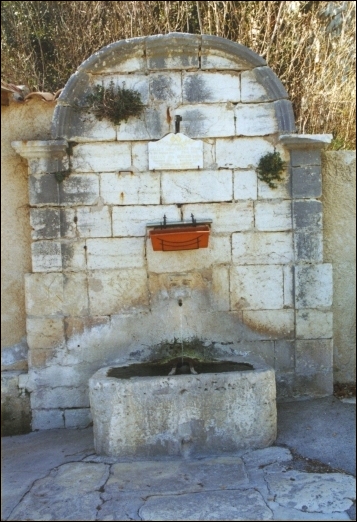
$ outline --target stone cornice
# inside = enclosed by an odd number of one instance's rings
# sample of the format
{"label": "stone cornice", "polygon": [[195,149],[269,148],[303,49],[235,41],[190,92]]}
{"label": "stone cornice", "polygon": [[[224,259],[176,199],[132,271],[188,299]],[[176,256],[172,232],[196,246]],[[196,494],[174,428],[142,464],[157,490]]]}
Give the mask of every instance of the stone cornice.
{"label": "stone cornice", "polygon": [[20,156],[26,158],[27,160],[40,159],[45,159],[62,158],[66,155],[68,144],[66,140],[60,139],[62,140],[51,140],[45,141],[37,140],[29,141],[25,140],[21,141],[15,141],[11,142],[11,145]]}
{"label": "stone cornice", "polygon": [[290,150],[297,149],[323,149],[327,147],[331,142],[333,138],[332,134],[284,134],[279,137],[279,141],[284,145]]}

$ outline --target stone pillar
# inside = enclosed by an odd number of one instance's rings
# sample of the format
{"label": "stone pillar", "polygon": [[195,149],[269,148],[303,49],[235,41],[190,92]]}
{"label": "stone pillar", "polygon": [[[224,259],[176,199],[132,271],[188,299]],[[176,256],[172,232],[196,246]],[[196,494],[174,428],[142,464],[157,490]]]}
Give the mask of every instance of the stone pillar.
{"label": "stone pillar", "polygon": [[321,150],[327,146],[332,139],[331,135],[291,135],[281,135],[280,141],[290,152],[291,195],[292,201],[294,253],[294,291],[296,340],[295,359],[296,387],[308,394],[333,394],[333,328],[331,307],[332,303],[332,265],[323,262],[322,220],[322,209]]}

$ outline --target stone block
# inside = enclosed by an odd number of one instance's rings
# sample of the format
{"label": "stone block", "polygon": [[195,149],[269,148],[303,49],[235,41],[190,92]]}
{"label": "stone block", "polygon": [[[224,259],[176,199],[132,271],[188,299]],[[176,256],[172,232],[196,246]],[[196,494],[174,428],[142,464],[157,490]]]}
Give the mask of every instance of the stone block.
{"label": "stone block", "polygon": [[79,237],[109,237],[112,235],[111,216],[108,206],[93,206],[91,207],[79,207],[77,210],[77,229]]}
{"label": "stone block", "polygon": [[78,316],[88,315],[88,295],[87,278],[86,273],[79,273],[68,273],[64,274],[63,284],[64,298],[63,312],[65,315]]}
{"label": "stone block", "polygon": [[333,286],[332,271],[332,264],[322,264],[319,265],[295,266],[295,277],[296,307],[299,308],[311,308],[328,307],[332,305]]}
{"label": "stone block", "polygon": [[132,269],[130,270],[117,270],[94,272],[90,273],[88,277],[89,299],[90,309],[91,315],[110,315],[123,312],[129,310],[141,310],[149,305],[148,295],[147,276],[145,269]]}
{"label": "stone block", "polygon": [[332,372],[333,360],[333,344],[332,339],[321,339],[317,340],[300,340],[296,341],[296,372],[304,375],[324,371]]}
{"label": "stone block", "polygon": [[292,102],[288,100],[279,100],[274,102],[275,114],[278,128],[279,132],[296,132],[295,119],[293,109]]}
{"label": "stone block", "polygon": [[285,265],[283,266],[284,296],[284,308],[294,308],[294,280],[293,267],[291,266]]}
{"label": "stone block", "polygon": [[300,201],[298,200],[293,202],[293,221],[295,230],[304,229],[308,229],[315,232],[321,230],[322,226],[322,202],[315,200],[304,200]]}
{"label": "stone block", "polygon": [[65,271],[81,271],[86,269],[86,248],[85,241],[78,240],[76,241],[67,241],[61,243],[62,263],[62,269]]}
{"label": "stone block", "polygon": [[235,120],[234,105],[229,103],[219,104],[203,104],[195,105],[196,104],[178,106],[175,110],[175,115],[180,115],[182,118],[180,129],[182,133],[192,138],[197,138],[230,137],[235,135]]}
{"label": "stone block", "polygon": [[322,232],[312,232],[307,229],[304,230],[296,231],[294,235],[294,241],[295,257],[296,261],[301,262],[323,262],[323,243]]}
{"label": "stone block", "polygon": [[233,234],[232,239],[232,258],[234,263],[241,264],[259,265],[270,264],[284,264],[292,262],[294,258],[293,253],[292,234],[288,232],[247,232]]}
{"label": "stone block", "polygon": [[63,317],[27,317],[26,325],[27,331],[27,340],[30,350],[49,350],[63,348],[65,343]]}
{"label": "stone block", "polygon": [[72,409],[66,409],[64,412],[65,428],[85,428],[91,425],[92,419],[91,412],[90,408],[74,408]]}
{"label": "stone block", "polygon": [[72,239],[76,237],[76,216],[75,209],[69,208],[59,208],[60,228],[60,238],[68,238]]}
{"label": "stone block", "polygon": [[25,294],[26,312],[28,315],[35,316],[54,315],[61,314],[63,310],[63,275],[60,273],[37,273],[35,274],[25,274]]}
{"label": "stone block", "polygon": [[199,58],[200,36],[191,34],[175,33],[171,33],[167,35],[157,35],[148,37],[145,41],[146,45],[147,66],[149,70],[180,70],[199,69]]}
{"label": "stone block", "polygon": [[87,240],[87,263],[88,269],[93,270],[131,268],[140,268],[144,266],[144,240],[141,238],[112,238],[110,239],[91,239]]}
{"label": "stone block", "polygon": [[233,176],[234,182],[234,200],[242,200],[246,199],[257,200],[257,173],[253,170],[248,170],[246,171],[235,171]]}
{"label": "stone block", "polygon": [[60,209],[45,208],[47,209],[37,208],[31,208],[30,211],[30,224],[32,229],[31,234],[33,240],[50,239],[55,239],[60,238]]}
{"label": "stone block", "polygon": [[212,270],[212,278],[211,301],[212,309],[216,311],[230,311],[230,297],[229,299],[230,291],[229,268],[224,266],[215,266]]}
{"label": "stone block", "polygon": [[271,188],[265,181],[258,179],[258,199],[263,200],[270,199],[268,200],[279,199],[290,199],[291,197],[290,176],[286,170],[282,174],[282,180],[277,182],[275,188]]}
{"label": "stone block", "polygon": [[61,245],[59,242],[49,241],[40,241],[32,243],[31,247],[32,255],[32,268],[33,272],[57,272],[62,270],[62,266]]}
{"label": "stone block", "polygon": [[215,265],[229,263],[231,262],[231,249],[230,238],[226,236],[211,236],[209,240],[209,244],[208,248],[183,251],[170,252],[165,252],[153,251],[151,241],[148,239],[146,252],[147,252],[148,271],[156,273],[179,272],[185,272],[197,269],[209,268]]}
{"label": "stone block", "polygon": [[262,103],[258,104],[239,104],[235,106],[236,128],[236,135],[249,136],[259,136],[272,134],[278,131],[278,122],[276,116],[274,103]]}
{"label": "stone block", "polygon": [[[141,115],[134,118],[130,118],[126,121],[121,121],[117,128],[117,140],[121,141],[150,140],[155,140],[160,139],[171,131],[170,122],[171,121],[167,116],[167,105],[161,104],[157,104],[146,108]],[[118,169],[101,169],[104,170],[131,170],[123,165],[123,167]]]}
{"label": "stone block", "polygon": [[133,172],[145,172],[149,170],[148,147],[148,142],[142,141],[144,142],[132,142],[132,168]]}
{"label": "stone block", "polygon": [[333,316],[332,312],[312,309],[302,309],[296,311],[296,337],[299,339],[308,339],[333,338]]}
{"label": "stone block", "polygon": [[38,388],[31,393],[31,407],[34,409],[81,408],[88,408],[89,406],[88,386],[74,387],[63,386],[51,388],[42,386]]}
{"label": "stone block", "polygon": [[41,430],[64,428],[64,414],[62,410],[56,409],[37,409],[32,411],[32,431]]}
{"label": "stone block", "polygon": [[296,199],[311,198],[318,198],[322,196],[322,192],[321,166],[307,166],[305,167],[292,167],[292,197]]}
{"label": "stone block", "polygon": [[270,68],[265,66],[266,67],[258,67],[252,70],[243,71],[241,74],[241,101],[244,103],[252,103],[272,101],[284,98],[288,98],[288,95],[280,80]]}
{"label": "stone block", "polygon": [[275,371],[279,373],[293,372],[295,368],[295,341],[289,340],[276,340],[275,343]]}
{"label": "stone block", "polygon": [[1,371],[28,371],[28,348],[26,336],[21,339],[19,343],[14,344],[11,346],[4,346],[1,350]]}
{"label": "stone block", "polygon": [[292,393],[294,397],[302,396],[303,397],[317,397],[332,396],[333,392],[333,371],[327,372],[317,372],[309,374],[295,374]]}
{"label": "stone block", "polygon": [[[82,70],[83,71],[77,71],[71,75],[63,90],[60,95],[56,109],[64,104],[67,105],[74,104],[85,105],[85,99],[92,91],[93,82],[93,78],[86,71]],[[56,113],[55,114],[55,118],[53,123],[56,128],[59,124]],[[60,135],[55,135],[54,139],[60,138]]]}
{"label": "stone block", "polygon": [[99,193],[99,181],[98,176],[91,174],[71,174],[69,177],[65,178],[63,182],[58,184],[59,186],[59,205],[92,205],[98,203]]}
{"label": "stone block", "polygon": [[91,73],[95,75],[103,74],[129,73],[145,71],[146,67],[145,50],[145,37],[121,40],[108,45],[96,52],[92,55],[80,65],[78,71],[83,72]]}
{"label": "stone block", "polygon": [[[88,110],[83,109],[79,111],[69,106],[57,105],[54,112],[54,123],[52,126],[55,134],[61,136],[69,141],[78,143],[85,142],[103,142],[115,141],[117,134],[116,129],[112,122],[106,119],[100,120]],[[82,98],[80,105],[84,104]]]}
{"label": "stone block", "polygon": [[266,63],[264,59],[253,51],[238,43],[230,41],[224,38],[219,38],[215,36],[207,35],[201,35],[201,67],[203,70],[208,69],[212,69],[223,70],[227,69],[232,70],[244,70],[266,65]]}
{"label": "stone block", "polygon": [[58,205],[60,200],[59,199],[59,184],[56,179],[53,173],[46,173],[44,174],[34,175],[30,175],[29,180],[29,202],[31,206],[44,205]]}
{"label": "stone block", "polygon": [[247,202],[229,203],[216,203],[185,205],[183,207],[183,216],[184,220],[191,220],[191,213],[198,219],[212,219],[211,230],[213,234],[229,234],[235,232],[252,229],[254,224],[253,211],[253,204],[252,200]]}
{"label": "stone block", "polygon": [[215,140],[213,139],[206,139],[203,143],[203,168],[207,170],[211,170],[217,168],[216,162],[215,159]]}
{"label": "stone block", "polygon": [[283,201],[272,201],[268,202],[264,201],[257,201],[255,204],[255,226],[258,231],[284,231],[292,229],[292,216],[291,201],[285,200]]}
{"label": "stone block", "polygon": [[231,310],[278,310],[283,308],[283,271],[281,266],[235,266],[231,268],[230,280],[231,290]]}
{"label": "stone block", "polygon": [[149,86],[150,98],[155,102],[165,102],[174,106],[182,103],[181,72],[171,72],[167,73],[163,72],[162,73],[156,72],[158,73],[151,73],[149,77]]}
{"label": "stone block", "polygon": [[179,208],[174,205],[150,205],[146,206],[131,206],[113,207],[112,211],[113,227],[113,236],[145,236],[147,232],[146,225],[151,222],[163,222],[164,214],[166,217],[168,222],[181,220],[181,213]]}
{"label": "stone block", "polygon": [[149,78],[144,72],[141,74],[121,74],[119,77],[117,74],[113,75],[110,74],[108,75],[99,76],[97,80],[101,80],[104,87],[107,89],[112,81],[114,84],[114,88],[123,88],[137,91],[140,95],[141,102],[145,105],[147,105],[149,101]]}
{"label": "stone block", "polygon": [[29,395],[20,391],[19,386],[19,377],[22,373],[18,371],[7,371],[1,373],[1,437],[10,436],[28,433],[31,431],[31,411]]}
{"label": "stone block", "polygon": [[243,323],[257,333],[261,339],[292,339],[294,336],[294,310],[243,310]]}
{"label": "stone block", "polygon": [[90,144],[81,144],[73,147],[72,162],[72,170],[75,172],[108,172],[130,170],[131,166],[131,147],[130,143],[92,143]]}
{"label": "stone block", "polygon": [[255,138],[243,138],[217,139],[216,144],[216,161],[218,168],[253,168],[257,166],[261,157],[262,156],[269,152],[273,152],[273,146],[266,139],[257,137]]}
{"label": "stone block", "polygon": [[[78,344],[71,344],[71,341],[78,336],[80,336],[84,333],[90,331],[94,328],[102,326],[107,326],[110,322],[110,316],[99,316],[95,317],[89,316],[83,316],[79,317],[66,317],[64,320],[65,330],[65,334],[67,345],[68,351],[76,347],[78,348]],[[87,357],[87,351],[85,356]]]}
{"label": "stone block", "polygon": [[311,165],[316,165],[321,166],[321,153],[320,149],[294,149],[290,151],[291,157],[291,167]]}
{"label": "stone block", "polygon": [[211,202],[231,201],[233,196],[232,171],[204,171],[196,170],[198,171],[172,172],[174,173],[163,172],[161,181],[162,189],[162,202],[166,204],[174,203],[178,204],[182,203]]}
{"label": "stone block", "polygon": [[183,73],[182,86],[183,103],[211,103],[240,102],[240,79],[238,74],[229,72],[225,73],[195,72]]}
{"label": "stone block", "polygon": [[104,173],[100,175],[100,180],[101,196],[105,204],[116,205],[154,205],[160,203],[160,175],[157,173],[147,173],[137,174],[133,172],[121,172],[117,173]]}

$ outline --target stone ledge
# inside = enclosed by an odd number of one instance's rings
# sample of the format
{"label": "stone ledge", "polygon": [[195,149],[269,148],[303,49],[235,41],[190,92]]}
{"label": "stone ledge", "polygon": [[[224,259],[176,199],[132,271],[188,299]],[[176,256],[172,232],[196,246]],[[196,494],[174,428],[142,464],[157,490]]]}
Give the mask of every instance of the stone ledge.
{"label": "stone ledge", "polygon": [[290,150],[295,149],[307,149],[311,148],[318,149],[323,149],[327,147],[331,142],[333,138],[332,134],[284,134],[279,137],[279,141],[284,145]]}

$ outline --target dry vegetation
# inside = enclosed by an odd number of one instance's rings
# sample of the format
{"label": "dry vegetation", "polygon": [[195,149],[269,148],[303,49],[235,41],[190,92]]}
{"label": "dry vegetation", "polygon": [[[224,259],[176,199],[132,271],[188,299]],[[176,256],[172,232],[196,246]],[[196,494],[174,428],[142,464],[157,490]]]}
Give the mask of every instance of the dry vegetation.
{"label": "dry vegetation", "polygon": [[355,2],[327,1],[89,1],[2,1],[2,78],[7,82],[28,84],[34,90],[55,91],[63,86],[79,64],[100,48],[116,40],[174,31],[217,35],[246,45],[262,56],[283,82],[293,103],[299,133],[334,133],[333,148],[355,149]]}

